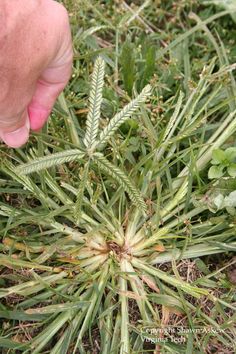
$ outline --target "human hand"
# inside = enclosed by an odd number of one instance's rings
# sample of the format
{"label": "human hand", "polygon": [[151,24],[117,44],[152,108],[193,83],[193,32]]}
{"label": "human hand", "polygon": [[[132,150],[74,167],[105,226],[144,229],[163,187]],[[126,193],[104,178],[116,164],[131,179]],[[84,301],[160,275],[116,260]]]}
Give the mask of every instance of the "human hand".
{"label": "human hand", "polygon": [[56,99],[67,83],[70,77],[73,57],[71,35],[67,12],[63,6],[52,0],[1,0],[0,7],[0,121],[0,137],[7,145],[15,148],[23,145],[28,140],[30,129],[35,130],[41,129],[50,114]]}

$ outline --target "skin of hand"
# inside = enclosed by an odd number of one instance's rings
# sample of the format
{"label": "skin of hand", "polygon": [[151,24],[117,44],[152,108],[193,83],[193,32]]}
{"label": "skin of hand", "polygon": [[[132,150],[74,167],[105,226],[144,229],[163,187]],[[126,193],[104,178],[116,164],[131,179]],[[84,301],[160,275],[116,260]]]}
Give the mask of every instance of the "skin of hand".
{"label": "skin of hand", "polygon": [[30,129],[34,131],[40,130],[46,121],[60,92],[64,89],[70,77],[73,57],[72,42],[68,14],[65,8],[54,0],[0,0],[0,123],[0,138],[9,146],[15,148],[19,147],[26,143],[29,137]]}

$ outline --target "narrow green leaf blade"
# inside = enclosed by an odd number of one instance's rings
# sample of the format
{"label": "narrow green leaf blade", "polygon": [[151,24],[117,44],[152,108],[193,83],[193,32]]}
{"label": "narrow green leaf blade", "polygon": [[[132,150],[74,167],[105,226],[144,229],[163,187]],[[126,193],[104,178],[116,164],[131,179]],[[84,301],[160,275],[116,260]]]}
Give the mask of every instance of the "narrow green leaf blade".
{"label": "narrow green leaf blade", "polygon": [[120,58],[120,62],[122,75],[125,89],[131,97],[132,93],[132,90],[135,78],[135,61],[134,46],[131,42],[130,39],[127,39],[122,48],[122,50]]}
{"label": "narrow green leaf blade", "polygon": [[74,215],[77,223],[79,222],[81,214],[81,210],[83,201],[84,192],[86,185],[88,177],[89,167],[90,162],[87,162],[84,168],[82,175],[81,181],[79,186],[76,200],[75,207]]}

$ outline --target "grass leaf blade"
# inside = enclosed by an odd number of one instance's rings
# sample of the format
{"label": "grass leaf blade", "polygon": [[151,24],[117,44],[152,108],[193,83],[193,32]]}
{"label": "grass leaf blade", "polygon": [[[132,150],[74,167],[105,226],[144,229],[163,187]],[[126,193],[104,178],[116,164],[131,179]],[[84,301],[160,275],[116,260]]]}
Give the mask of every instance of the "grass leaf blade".
{"label": "grass leaf blade", "polygon": [[79,222],[81,214],[81,210],[83,201],[84,191],[86,186],[87,178],[88,180],[89,164],[89,160],[86,164],[82,173],[82,176],[80,184],[78,190],[75,206],[75,218],[77,223]]}

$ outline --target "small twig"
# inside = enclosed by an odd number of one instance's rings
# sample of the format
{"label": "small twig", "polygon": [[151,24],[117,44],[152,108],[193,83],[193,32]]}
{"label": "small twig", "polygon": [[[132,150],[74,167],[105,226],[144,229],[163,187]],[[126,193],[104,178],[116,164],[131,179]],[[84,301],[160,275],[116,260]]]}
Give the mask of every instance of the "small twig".
{"label": "small twig", "polygon": [[145,27],[150,33],[154,33],[153,29],[149,26],[143,18],[139,16],[139,15],[146,6],[149,5],[150,1],[151,0],[148,0],[144,2],[144,4],[139,7],[137,11],[135,11],[124,1],[122,1],[123,6],[133,14],[130,19],[126,22],[127,25],[131,25],[130,24],[133,20],[138,19]]}

